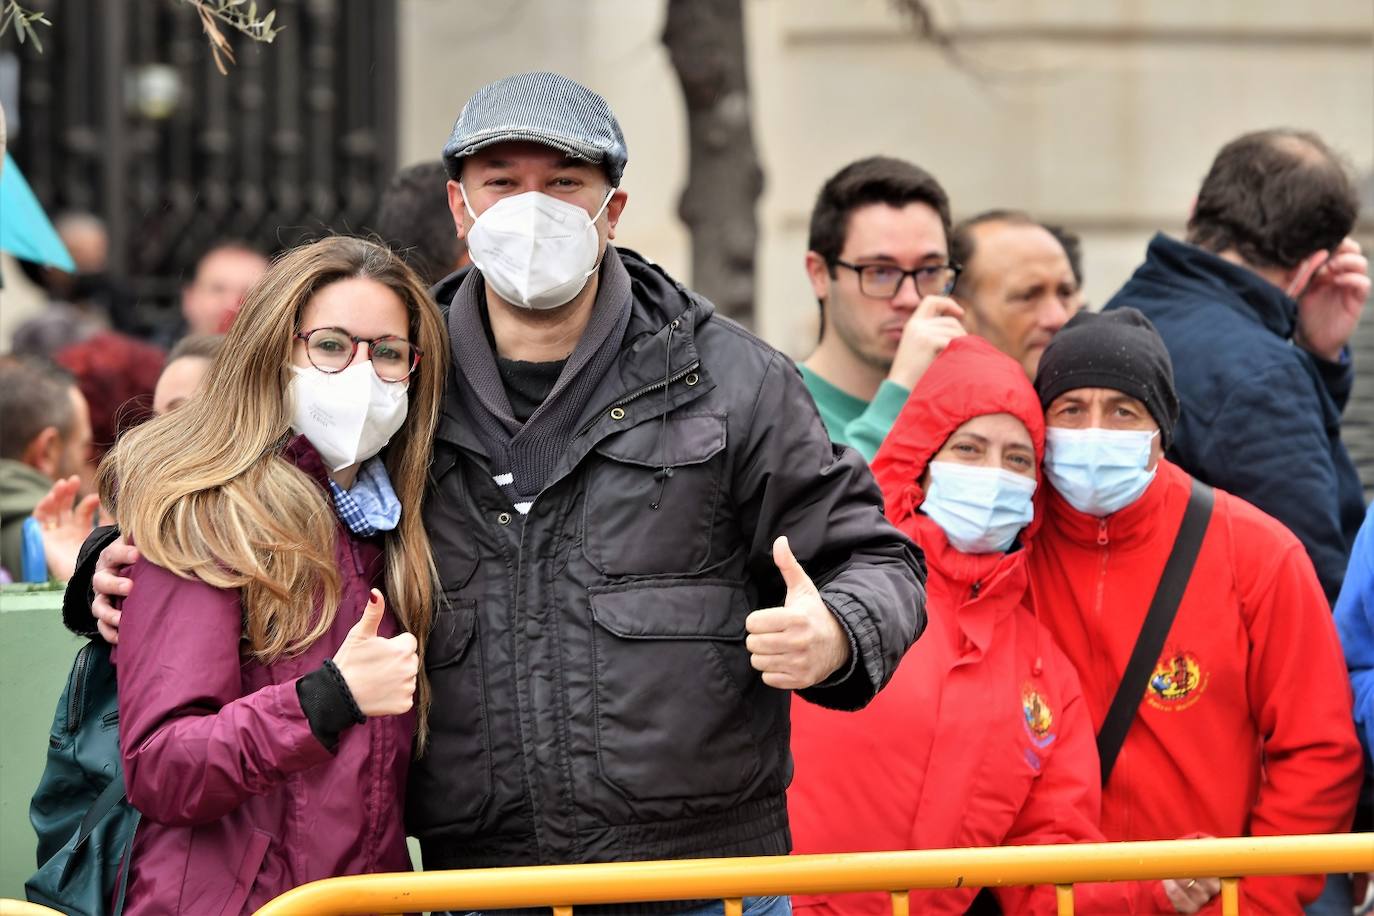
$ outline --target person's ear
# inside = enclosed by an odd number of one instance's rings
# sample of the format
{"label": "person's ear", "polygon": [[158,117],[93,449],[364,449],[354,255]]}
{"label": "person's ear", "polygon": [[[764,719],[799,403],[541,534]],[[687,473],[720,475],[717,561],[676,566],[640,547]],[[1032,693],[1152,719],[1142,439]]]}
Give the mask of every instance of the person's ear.
{"label": "person's ear", "polygon": [[608,226],[608,239],[615,239],[618,221],[628,201],[628,193],[618,188],[612,194],[606,206],[606,215]]}
{"label": "person's ear", "polygon": [[1305,293],[1316,273],[1330,258],[1330,252],[1323,250],[1318,250],[1305,258],[1287,273],[1284,291],[1290,298],[1297,299]]}
{"label": "person's ear", "polygon": [[465,224],[468,216],[463,188],[457,180],[449,180],[446,187],[450,212],[454,220],[457,237],[461,239],[465,238],[466,232]]}
{"label": "person's ear", "polygon": [[63,443],[61,434],[55,426],[49,426],[40,431],[25,448],[21,458],[22,462],[34,468],[51,479],[56,479],[61,460],[61,455]]}
{"label": "person's ear", "polygon": [[828,302],[830,288],[833,278],[830,267],[822,255],[814,251],[808,251],[805,256],[805,268],[815,296],[819,301]]}

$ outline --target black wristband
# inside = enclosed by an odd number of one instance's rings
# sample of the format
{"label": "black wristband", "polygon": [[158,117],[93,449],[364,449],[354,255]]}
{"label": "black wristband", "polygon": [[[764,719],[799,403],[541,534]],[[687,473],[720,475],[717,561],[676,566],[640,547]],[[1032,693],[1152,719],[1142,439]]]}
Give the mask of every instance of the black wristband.
{"label": "black wristband", "polygon": [[342,673],[330,658],[323,663],[323,669],[327,671],[337,686],[353,718],[353,724],[364,724],[367,718],[358,705]]}
{"label": "black wristband", "polygon": [[358,707],[342,675],[331,661],[326,661],[322,667],[300,678],[296,683],[298,697],[313,734],[329,750],[334,750],[338,743],[340,734],[350,726],[364,722],[366,718]]}

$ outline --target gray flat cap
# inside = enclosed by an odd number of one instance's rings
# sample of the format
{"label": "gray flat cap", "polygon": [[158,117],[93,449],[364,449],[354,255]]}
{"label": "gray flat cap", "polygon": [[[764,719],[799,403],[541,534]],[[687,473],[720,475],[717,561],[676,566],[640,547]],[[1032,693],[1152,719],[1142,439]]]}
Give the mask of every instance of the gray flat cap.
{"label": "gray flat cap", "polygon": [[457,178],[460,160],[490,145],[510,141],[528,141],[548,145],[569,155],[602,166],[613,186],[619,186],[628,157],[622,130],[604,98],[562,75],[549,72],[534,72],[505,77],[478,90],[463,107],[441,155],[451,178]]}

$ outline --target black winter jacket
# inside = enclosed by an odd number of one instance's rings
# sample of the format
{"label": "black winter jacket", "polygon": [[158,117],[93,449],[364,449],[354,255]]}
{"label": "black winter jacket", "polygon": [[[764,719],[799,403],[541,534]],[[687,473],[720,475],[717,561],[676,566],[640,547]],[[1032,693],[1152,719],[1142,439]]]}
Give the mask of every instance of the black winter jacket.
{"label": "black winter jacket", "polygon": [[[875,696],[924,625],[924,572],[917,547],[884,520],[880,493],[858,453],[831,445],[794,364],[642,258],[619,251],[632,280],[633,311],[619,357],[585,410],[569,449],[522,523],[487,469],[480,439],[449,397],[438,430],[426,518],[445,599],[429,641],[426,665],[433,691],[429,750],[416,764],[409,787],[408,828],[420,837],[427,869],[788,853],[790,845],[784,791],[790,779],[788,692],[764,686],[744,647],[744,618],[754,609],[782,604],[785,589],[770,556],[773,540],[783,533],[850,637],[853,666],[802,695],[819,705],[856,710]],[[462,278],[455,274],[434,293],[446,308]]]}

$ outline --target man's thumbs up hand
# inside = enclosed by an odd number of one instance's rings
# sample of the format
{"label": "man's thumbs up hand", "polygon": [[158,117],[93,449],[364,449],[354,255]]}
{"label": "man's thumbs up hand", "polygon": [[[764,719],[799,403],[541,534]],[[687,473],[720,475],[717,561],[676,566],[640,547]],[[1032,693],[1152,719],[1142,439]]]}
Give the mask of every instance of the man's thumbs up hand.
{"label": "man's thumbs up hand", "polygon": [[368,603],[333,658],[360,710],[368,717],[406,713],[412,707],[419,664],[416,638],[408,632],[389,638],[378,637],[378,628],[385,610],[385,602],[380,592],[373,589]]}
{"label": "man's thumbs up hand", "polygon": [[781,689],[803,689],[823,682],[849,660],[849,641],[839,623],[820,597],[818,591],[793,554],[786,537],[778,537],[773,546],[774,561],[787,587],[784,606],[757,610],[746,617],[746,648],[750,651],[752,667],[761,672],[764,684]]}

